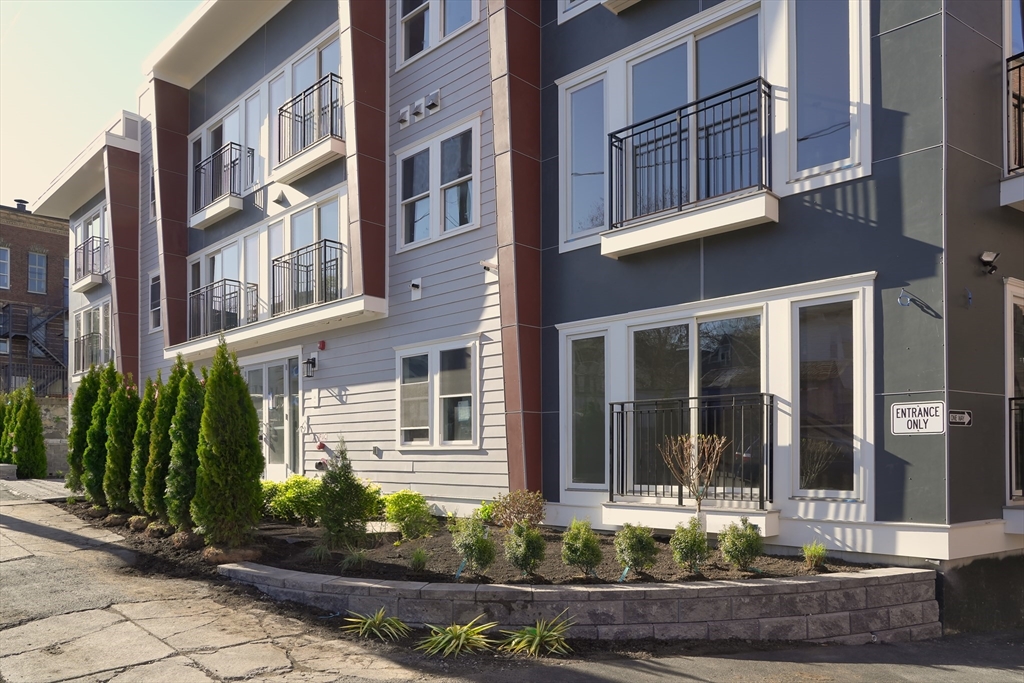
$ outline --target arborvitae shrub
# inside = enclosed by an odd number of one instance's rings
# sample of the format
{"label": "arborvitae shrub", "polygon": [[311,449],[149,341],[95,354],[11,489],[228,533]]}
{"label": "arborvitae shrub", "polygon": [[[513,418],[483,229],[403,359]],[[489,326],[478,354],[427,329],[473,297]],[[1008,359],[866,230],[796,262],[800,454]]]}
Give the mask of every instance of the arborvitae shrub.
{"label": "arborvitae shrub", "polygon": [[15,390],[7,395],[7,406],[4,417],[4,421],[0,423],[0,463],[14,463],[13,439],[21,404],[22,390]]}
{"label": "arborvitae shrub", "polygon": [[199,466],[191,511],[194,522],[204,528],[207,543],[239,546],[248,539],[254,526],[259,522],[262,503],[261,476],[265,465],[260,445],[258,419],[248,388],[233,354],[229,353],[225,343],[221,339],[207,377],[205,405],[202,416],[198,450]]}
{"label": "arborvitae shrub", "polygon": [[194,373],[190,362],[186,367],[179,384],[177,405],[170,432],[171,440],[170,462],[166,477],[165,503],[169,522],[181,530],[190,530],[192,526],[190,507],[195,491],[195,481],[198,464],[197,452],[204,401],[205,390]]}
{"label": "arborvitae shrub", "polygon": [[699,518],[695,516],[689,520],[688,524],[679,523],[669,543],[672,550],[673,558],[677,564],[688,569],[691,573],[698,573],[702,564],[707,561],[711,552],[706,533],[702,530]]}
{"label": "arborvitae shrub", "polygon": [[[8,395],[6,392],[0,391],[0,430],[4,429],[8,403]],[[6,463],[5,455],[0,449],[0,463]],[[2,443],[2,436],[0,436],[0,443]]]}
{"label": "arborvitae shrub", "polygon": [[17,475],[18,479],[45,478],[47,474],[47,463],[41,416],[31,383],[22,390],[20,405],[14,432],[13,443],[15,449],[14,461],[17,466]]}
{"label": "arborvitae shrub", "polygon": [[495,542],[488,537],[487,528],[484,523],[479,517],[475,515],[467,518],[452,518],[448,526],[452,536],[452,545],[455,550],[466,563],[466,567],[480,573],[493,563],[496,553]]}
{"label": "arborvitae shrub", "polygon": [[386,521],[397,526],[404,539],[413,539],[428,535],[435,528],[436,522],[430,512],[430,508],[422,494],[406,489],[389,495],[385,499],[385,515]]}
{"label": "arborvitae shrub", "polygon": [[527,574],[533,574],[544,558],[545,544],[541,533],[524,522],[518,522],[512,528],[506,537],[505,544],[505,557],[512,566]]}
{"label": "arborvitae shrub", "polygon": [[580,570],[583,574],[589,574],[602,562],[602,552],[597,534],[593,531],[589,521],[573,519],[570,525],[563,535],[562,559],[565,564]]}
{"label": "arborvitae shrub", "polygon": [[103,488],[104,473],[106,465],[107,419],[110,409],[112,395],[123,381],[112,361],[102,370],[98,395],[92,411],[92,421],[87,433],[87,446],[83,457],[84,471],[82,479],[87,498],[96,505],[102,506],[106,504]]}
{"label": "arborvitae shrub", "polygon": [[140,403],[136,421],[137,425],[133,443],[130,478],[129,499],[139,513],[144,511],[144,493],[147,467],[150,449],[150,436],[156,401],[156,396],[161,384],[159,370],[155,384],[151,378],[147,378],[144,393]]}
{"label": "arborvitae shrub", "polygon": [[615,535],[614,542],[616,553],[616,559],[623,568],[631,568],[635,571],[644,571],[654,566],[658,550],[650,528],[642,525],[633,526],[627,522]]}
{"label": "arborvitae shrub", "polygon": [[763,553],[763,542],[757,526],[750,523],[747,517],[742,517],[739,525],[732,523],[718,535],[718,545],[725,560],[739,569],[745,569]]}
{"label": "arborvitae shrub", "polygon": [[169,464],[171,447],[170,430],[177,404],[179,382],[185,369],[184,360],[179,353],[167,381],[158,393],[150,433],[150,452],[146,470],[146,481],[144,491],[144,507],[147,514],[163,521],[167,519],[165,501],[166,477]]}
{"label": "arborvitae shrub", "polygon": [[111,404],[106,427],[107,437],[106,448],[107,456],[103,482],[103,489],[107,504],[113,510],[128,511],[130,506],[129,493],[131,460],[139,407],[139,399],[136,386],[132,385],[130,375],[127,383],[119,384],[111,399]]}
{"label": "arborvitae shrub", "polygon": [[324,540],[330,548],[340,548],[348,546],[357,546],[365,537],[368,513],[375,502],[369,501],[371,495],[354,473],[343,440],[335,450],[334,456],[327,461],[325,470],[320,480],[318,495],[320,525],[323,527]]}
{"label": "arborvitae shrub", "polygon": [[65,487],[76,492],[83,489],[82,478],[84,474],[84,456],[87,446],[87,434],[92,422],[92,411],[99,393],[101,371],[93,365],[82,379],[74,395],[70,409],[71,425],[68,440],[68,470]]}

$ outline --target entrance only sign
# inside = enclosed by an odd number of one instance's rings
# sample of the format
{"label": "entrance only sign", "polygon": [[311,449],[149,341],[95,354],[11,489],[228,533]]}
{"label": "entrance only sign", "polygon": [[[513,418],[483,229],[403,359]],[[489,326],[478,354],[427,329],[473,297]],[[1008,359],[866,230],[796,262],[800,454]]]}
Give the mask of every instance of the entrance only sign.
{"label": "entrance only sign", "polygon": [[943,401],[935,401],[933,402],[907,403],[894,403],[891,407],[891,430],[893,435],[944,434],[946,422],[945,406]]}

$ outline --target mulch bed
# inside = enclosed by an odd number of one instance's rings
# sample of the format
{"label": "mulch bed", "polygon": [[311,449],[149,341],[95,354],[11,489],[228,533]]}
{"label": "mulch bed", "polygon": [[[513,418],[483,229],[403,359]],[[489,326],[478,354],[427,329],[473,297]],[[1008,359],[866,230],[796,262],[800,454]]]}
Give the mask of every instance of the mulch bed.
{"label": "mulch bed", "polygon": [[[308,572],[373,579],[439,582],[453,582],[461,560],[452,548],[451,537],[440,519],[436,531],[429,537],[393,544],[401,538],[395,533],[370,534],[361,553],[362,563],[346,561],[346,553],[336,552],[321,561],[308,551],[317,544],[321,530],[267,519],[259,527],[254,545],[262,551],[260,563],[281,568]],[[460,579],[462,583],[507,584],[580,584],[617,582],[623,570],[616,561],[612,535],[599,533],[604,558],[593,576],[584,576],[561,562],[561,533],[553,529],[541,530],[546,543],[545,558],[534,576],[524,576],[505,559],[503,551],[506,530],[490,526],[490,536],[498,547],[495,561],[482,575],[466,570]],[[872,567],[829,558],[822,570],[808,570],[800,557],[766,555],[753,562],[752,571],[740,571],[727,564],[716,549],[701,574],[691,574],[674,563],[667,538],[656,538],[659,548],[656,565],[646,573],[629,571],[626,583],[695,581],[793,577],[840,571],[855,571]],[[125,536],[127,545],[141,554],[136,568],[156,571],[172,576],[216,577],[216,569],[200,557],[202,551],[175,549],[169,539],[150,538],[143,532],[121,527],[116,530]],[[103,521],[88,517],[89,503],[76,503],[70,506],[62,503],[60,507],[93,524],[100,525]],[[425,570],[416,572],[409,567],[411,556],[419,548],[429,554]]]}

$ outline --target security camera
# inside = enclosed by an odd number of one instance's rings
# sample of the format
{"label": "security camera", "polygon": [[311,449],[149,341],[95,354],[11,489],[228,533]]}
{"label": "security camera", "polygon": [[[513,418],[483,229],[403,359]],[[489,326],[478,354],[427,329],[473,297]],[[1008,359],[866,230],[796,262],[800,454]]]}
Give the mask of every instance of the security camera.
{"label": "security camera", "polygon": [[485,271],[490,272],[498,273],[498,265],[495,263],[487,261],[479,261],[480,265],[482,266]]}
{"label": "security camera", "polygon": [[986,251],[981,254],[979,258],[985,269],[988,274],[993,274],[997,271],[997,267],[994,264],[999,257],[1000,253],[992,251]]}

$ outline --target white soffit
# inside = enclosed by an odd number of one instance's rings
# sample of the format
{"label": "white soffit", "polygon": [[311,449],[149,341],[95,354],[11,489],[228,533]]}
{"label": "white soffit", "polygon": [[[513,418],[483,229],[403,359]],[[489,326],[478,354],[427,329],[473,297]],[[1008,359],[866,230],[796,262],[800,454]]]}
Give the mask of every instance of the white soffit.
{"label": "white soffit", "polygon": [[208,0],[194,10],[158,47],[144,62],[143,74],[152,73],[155,77],[185,88],[190,88],[238,47],[287,4],[289,0]]}

